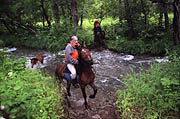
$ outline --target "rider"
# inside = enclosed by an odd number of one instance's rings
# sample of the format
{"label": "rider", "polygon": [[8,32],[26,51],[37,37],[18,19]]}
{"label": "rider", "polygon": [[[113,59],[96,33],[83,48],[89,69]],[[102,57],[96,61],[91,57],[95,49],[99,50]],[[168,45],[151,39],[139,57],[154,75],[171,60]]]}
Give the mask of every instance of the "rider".
{"label": "rider", "polygon": [[94,34],[95,36],[100,33],[101,33],[102,29],[101,31],[100,22],[99,24],[98,20],[95,20],[94,25]]}
{"label": "rider", "polygon": [[99,46],[102,46],[103,44],[103,40],[105,37],[105,32],[101,29],[100,24],[97,19],[94,23],[94,30],[93,28],[94,32],[94,43]]}
{"label": "rider", "polygon": [[78,52],[77,48],[81,46],[80,45],[78,41],[78,37],[76,36],[72,36],[70,42],[71,43],[68,43],[65,49],[65,62],[67,65],[67,67],[71,73],[70,75],[70,79],[75,79],[77,75],[76,69],[75,66],[76,65],[78,64]]}

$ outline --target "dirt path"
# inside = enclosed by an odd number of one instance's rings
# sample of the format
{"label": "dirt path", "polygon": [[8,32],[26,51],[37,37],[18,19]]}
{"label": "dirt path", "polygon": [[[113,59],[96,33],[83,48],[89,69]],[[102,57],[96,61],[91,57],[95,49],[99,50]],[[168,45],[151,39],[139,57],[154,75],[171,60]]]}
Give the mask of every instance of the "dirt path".
{"label": "dirt path", "polygon": [[[129,69],[133,68],[137,71],[142,69],[139,68],[141,64],[135,63],[136,61],[137,60],[131,61],[135,57],[128,55],[125,56],[123,53],[122,55],[114,53],[108,50],[106,50],[99,52],[91,51],[95,64],[93,66],[96,71],[95,79],[95,83],[98,89],[98,91],[95,99],[86,98],[88,99],[88,104],[90,105],[91,109],[92,110],[86,110],[84,105],[84,101],[80,88],[76,89],[72,86],[71,89],[72,96],[67,98],[70,104],[70,105],[67,109],[69,113],[69,119],[121,119],[119,115],[116,115],[115,107],[116,95],[116,91],[119,89],[123,89],[124,84],[122,79],[128,74],[129,74],[131,70]],[[88,96],[93,93],[93,91],[90,86],[87,86],[86,89],[87,96]],[[143,66],[146,67],[150,66],[147,64]]]}

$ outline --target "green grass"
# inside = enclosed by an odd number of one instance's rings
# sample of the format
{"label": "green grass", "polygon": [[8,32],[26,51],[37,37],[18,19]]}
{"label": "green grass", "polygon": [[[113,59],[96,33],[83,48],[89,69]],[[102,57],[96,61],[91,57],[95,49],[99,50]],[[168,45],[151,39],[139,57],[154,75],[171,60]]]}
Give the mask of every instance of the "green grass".
{"label": "green grass", "polygon": [[[0,88],[0,92],[1,106],[5,106],[7,113],[11,115],[12,119],[45,119],[60,118],[64,117],[63,100],[62,94],[63,90],[63,88],[62,88],[57,85],[55,85],[55,79],[49,76],[44,76],[39,69],[33,71],[26,69],[24,63],[25,65],[26,60],[24,59],[10,59],[6,57],[4,53],[0,52],[0,81],[1,83]],[[61,111],[61,114],[56,113]],[[2,116],[1,113],[0,111],[0,116]]]}
{"label": "green grass", "polygon": [[175,54],[170,54],[172,55],[168,58],[172,60],[169,62],[161,64],[154,64],[152,65],[150,70],[148,71],[144,71],[137,74],[134,72],[124,79],[124,81],[126,85],[124,90],[118,90],[118,94],[117,92],[118,98],[116,104],[117,111],[121,112],[121,115],[123,119],[171,119],[178,119],[180,92],[180,84],[179,80],[180,74],[179,72],[180,68],[180,62],[179,64],[180,58]]}

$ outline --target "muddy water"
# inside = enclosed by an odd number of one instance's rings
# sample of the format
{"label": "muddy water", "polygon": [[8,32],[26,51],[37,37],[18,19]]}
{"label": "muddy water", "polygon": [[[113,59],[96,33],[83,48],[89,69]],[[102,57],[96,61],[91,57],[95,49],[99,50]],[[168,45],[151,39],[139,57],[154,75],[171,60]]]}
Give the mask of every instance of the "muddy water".
{"label": "muddy water", "polygon": [[[71,87],[71,91],[72,95],[71,97],[67,97],[67,100],[70,104],[65,111],[66,111],[68,115],[68,119],[119,119],[121,118],[117,116],[115,112],[115,107],[116,93],[117,89],[123,89],[124,85],[123,78],[129,74],[132,70],[132,69],[136,72],[142,71],[143,70],[147,70],[153,62],[162,62],[167,61],[169,60],[165,57],[166,58],[162,58],[147,56],[134,56],[121,53],[116,53],[108,50],[104,50],[98,51],[92,50],[91,53],[92,56],[95,64],[93,66],[95,70],[96,73],[95,78],[95,83],[98,89],[98,92],[95,99],[91,99],[87,98],[89,104],[91,108],[91,110],[86,110],[83,104],[84,102],[82,94],[80,88],[76,89],[73,87]],[[27,66],[30,70],[33,70],[38,67],[41,68],[47,72],[52,75],[54,75],[55,70],[56,66],[58,63],[62,63],[64,61],[63,52],[64,51],[61,51],[57,54],[53,54],[48,52],[44,50],[32,49],[22,48],[18,48],[11,53],[13,54],[20,58],[24,57],[28,59]],[[31,68],[30,62],[29,58],[30,59],[39,53],[42,53],[45,57],[45,61],[43,65],[34,66],[36,67],[35,68]],[[86,91],[88,96],[93,93],[93,91],[90,86],[87,86]],[[64,85],[66,84],[64,80]]]}

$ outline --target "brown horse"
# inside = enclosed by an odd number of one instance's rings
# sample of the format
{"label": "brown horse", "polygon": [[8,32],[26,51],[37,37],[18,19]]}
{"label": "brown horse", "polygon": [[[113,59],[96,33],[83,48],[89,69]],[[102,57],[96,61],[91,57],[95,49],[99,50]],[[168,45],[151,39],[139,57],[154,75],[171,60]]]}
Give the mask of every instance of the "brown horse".
{"label": "brown horse", "polygon": [[[89,107],[87,103],[86,97],[87,99],[85,88],[88,84],[89,85],[93,88],[94,92],[95,93],[89,96],[91,98],[95,98],[96,92],[97,94],[97,89],[94,83],[95,74],[94,73],[92,69],[93,61],[89,50],[85,45],[84,43],[84,45],[81,49],[80,47],[79,54],[79,64],[78,68],[79,67],[77,71],[79,75],[79,77],[78,82],[81,88],[82,93],[84,98],[84,103],[87,110]],[[56,69],[56,73],[55,71],[56,76],[60,79],[66,79],[67,81],[67,85],[66,89],[67,89],[68,96],[71,96],[70,89],[70,85],[71,87],[72,80],[67,80],[65,77],[64,71],[66,67],[66,64],[59,64]]]}
{"label": "brown horse", "polygon": [[97,47],[101,47],[105,45],[104,41],[105,37],[105,33],[106,32],[103,31],[95,33],[94,38],[94,42]]}

